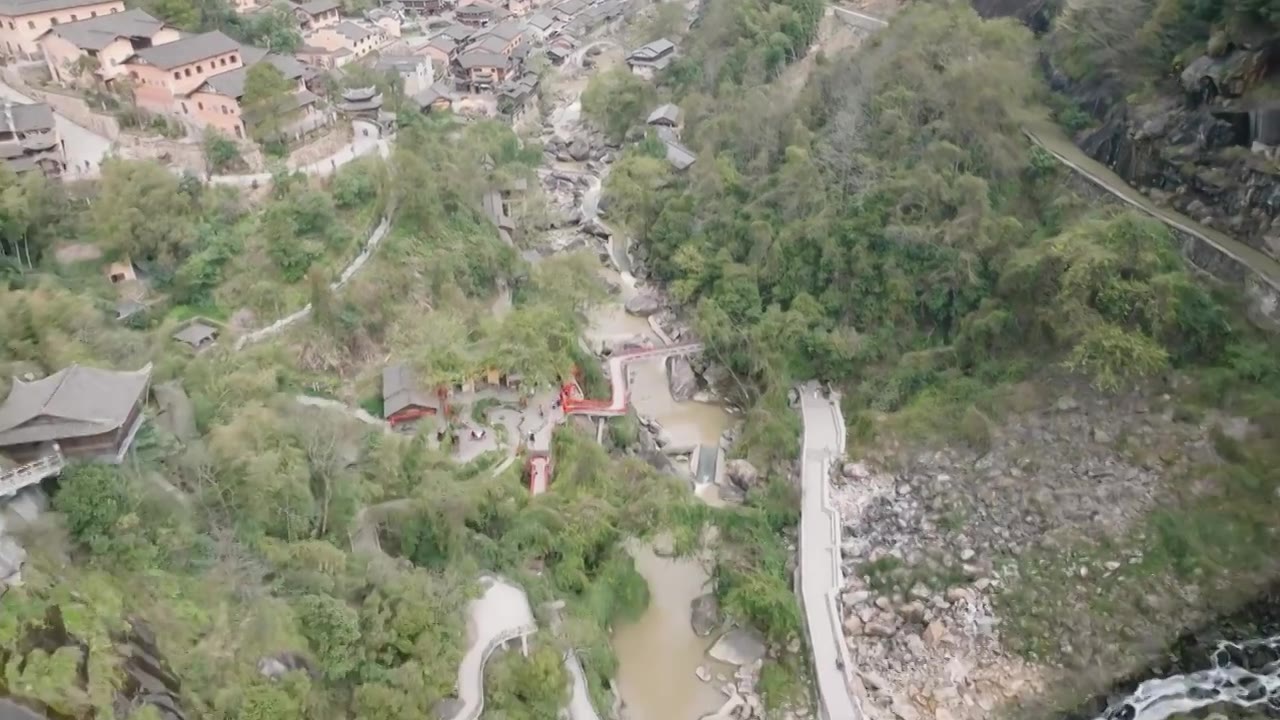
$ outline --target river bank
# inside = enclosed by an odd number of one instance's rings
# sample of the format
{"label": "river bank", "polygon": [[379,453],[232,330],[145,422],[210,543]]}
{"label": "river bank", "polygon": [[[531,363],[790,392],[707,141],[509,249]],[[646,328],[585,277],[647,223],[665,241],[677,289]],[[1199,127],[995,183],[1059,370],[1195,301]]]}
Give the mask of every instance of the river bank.
{"label": "river bank", "polygon": [[1171,643],[1161,658],[1147,668],[1116,681],[1107,693],[1093,697],[1076,710],[1060,716],[1059,720],[1159,720],[1208,708],[1223,717],[1280,717],[1280,579],[1251,601],[1197,628],[1186,631]]}

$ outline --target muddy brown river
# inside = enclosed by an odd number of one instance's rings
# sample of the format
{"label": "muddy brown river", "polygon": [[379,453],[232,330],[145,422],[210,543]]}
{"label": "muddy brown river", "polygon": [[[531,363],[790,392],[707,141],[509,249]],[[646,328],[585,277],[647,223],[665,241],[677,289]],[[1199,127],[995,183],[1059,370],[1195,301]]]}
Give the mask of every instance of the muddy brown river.
{"label": "muddy brown river", "polygon": [[[698,560],[691,558],[676,559],[658,556],[650,546],[631,547],[637,568],[648,583],[651,595],[650,605],[638,621],[615,627],[613,642],[619,661],[618,687],[626,707],[626,720],[695,720],[718,709],[725,698],[712,683],[702,683],[694,673],[699,666],[706,666],[714,675],[731,673],[704,655],[714,638],[698,638],[690,626],[690,602],[708,590],[709,574]],[[675,446],[716,445],[732,419],[721,405],[672,399],[664,366],[660,360],[630,364],[630,398],[637,412],[660,423]],[[591,315],[586,338],[593,343],[643,336],[660,345],[647,320],[626,314],[624,303],[635,294],[634,280],[606,267],[602,272],[622,289],[622,293],[596,309]],[[699,487],[699,496],[711,503],[720,502],[714,486]]]}

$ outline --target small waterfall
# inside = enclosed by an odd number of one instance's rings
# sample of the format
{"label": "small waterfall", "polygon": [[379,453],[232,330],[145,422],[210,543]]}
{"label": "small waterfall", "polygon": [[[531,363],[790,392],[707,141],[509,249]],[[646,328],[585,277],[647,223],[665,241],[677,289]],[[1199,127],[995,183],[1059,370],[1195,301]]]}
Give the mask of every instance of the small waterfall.
{"label": "small waterfall", "polygon": [[1211,656],[1209,669],[1142,682],[1132,694],[1113,704],[1095,720],[1161,720],[1217,704],[1259,709],[1265,714],[1280,717],[1280,634],[1267,638],[1238,642],[1220,642]]}

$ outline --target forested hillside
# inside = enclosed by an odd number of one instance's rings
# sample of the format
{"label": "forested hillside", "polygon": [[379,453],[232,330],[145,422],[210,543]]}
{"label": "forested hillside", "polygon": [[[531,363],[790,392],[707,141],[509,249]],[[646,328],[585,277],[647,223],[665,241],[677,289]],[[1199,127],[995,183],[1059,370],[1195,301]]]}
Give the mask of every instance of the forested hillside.
{"label": "forested hillside", "polygon": [[[1030,395],[1064,394],[1061,413],[1074,408],[1077,379],[1092,385],[1089,398],[1164,398],[1169,416],[1211,435],[1220,459],[1205,467],[1188,447],[1162,459],[1193,464],[1192,470],[1162,466],[1168,493],[1136,531],[1062,536],[1030,565],[996,551],[1010,581],[993,601],[1005,618],[1005,646],[1030,661],[1054,668],[1061,684],[1037,700],[1069,707],[1113,680],[1096,668],[1141,667],[1154,633],[1171,632],[1250,597],[1277,569],[1253,551],[1276,546],[1265,515],[1276,507],[1275,450],[1280,433],[1280,362],[1275,340],[1246,322],[1235,290],[1192,274],[1168,228],[1146,216],[1111,204],[1023,137],[1021,122],[1062,104],[1049,92],[1037,58],[1045,43],[1012,19],[983,21],[968,6],[948,3],[909,5],[882,31],[852,53],[820,57],[802,92],[763,84],[777,73],[767,61],[742,62],[733,42],[700,48],[666,75],[657,99],[677,102],[687,115],[682,139],[698,152],[699,162],[682,176],[668,170],[651,140],[634,145],[608,178],[611,206],[639,240],[645,269],[685,304],[716,356],[729,365],[751,410],[746,434],[749,457],[766,461],[794,452],[782,425],[784,390],[799,378],[822,377],[844,389],[849,432],[859,449],[899,470],[918,463],[911,450],[945,445],[983,469],[993,446],[1012,453],[1008,442]],[[1136,73],[1115,51],[1153,42],[1170,56],[1183,40],[1208,42],[1212,26],[1256,27],[1266,8],[1161,3],[1144,31],[1098,19],[1100,32],[1084,31],[1066,51],[1092,63],[1081,73],[1109,72],[1130,82]],[[1125,547],[1152,560],[1124,576],[1125,588],[1084,583],[1079,593],[1060,587],[1070,562],[1122,552]],[[939,594],[952,581],[897,554],[862,567],[875,590],[917,594],[911,580],[926,577]],[[1198,584],[1196,598],[1167,607],[1156,630],[1139,614],[1118,611],[1138,595]],[[973,510],[961,495],[952,515],[933,516],[923,532],[984,533],[955,520]],[[748,38],[760,25],[756,7],[748,5],[721,17],[721,26]],[[1213,425],[1224,413],[1247,417],[1249,433],[1226,436]],[[601,100],[593,108],[601,124],[634,125]],[[625,94],[625,83],[601,81],[595,92]],[[901,584],[875,584],[887,567]],[[775,6],[783,27],[795,11]],[[1047,717],[1043,705],[1026,717]],[[1134,445],[1120,457],[1140,457]]]}

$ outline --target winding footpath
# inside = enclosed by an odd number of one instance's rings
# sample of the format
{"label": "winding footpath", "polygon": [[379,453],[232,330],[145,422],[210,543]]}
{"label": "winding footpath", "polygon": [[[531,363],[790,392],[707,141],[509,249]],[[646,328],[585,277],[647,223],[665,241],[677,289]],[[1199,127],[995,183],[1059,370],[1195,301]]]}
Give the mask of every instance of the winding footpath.
{"label": "winding footpath", "polygon": [[1254,310],[1273,324],[1280,325],[1280,262],[1256,249],[1170,209],[1158,205],[1141,193],[1108,167],[1087,155],[1056,125],[1047,119],[1041,118],[1023,123],[1023,131],[1029,140],[1052,155],[1056,160],[1114,197],[1160,221],[1173,230],[1195,239],[1211,250],[1210,255],[1218,255],[1234,265],[1240,272],[1232,272],[1220,267],[1202,267],[1206,264],[1218,266],[1217,258],[1199,262],[1184,248],[1188,262],[1215,276],[1238,275]]}
{"label": "winding footpath", "polygon": [[845,428],[837,393],[825,398],[814,382],[800,388],[800,409],[804,425],[801,463],[802,507],[799,538],[800,595],[814,661],[813,665],[819,697],[819,711],[825,720],[860,720],[862,713],[858,701],[850,691],[850,675],[853,671],[842,631],[838,595],[843,585],[840,544],[841,520],[830,499],[829,477],[832,466],[843,456],[845,448]]}

